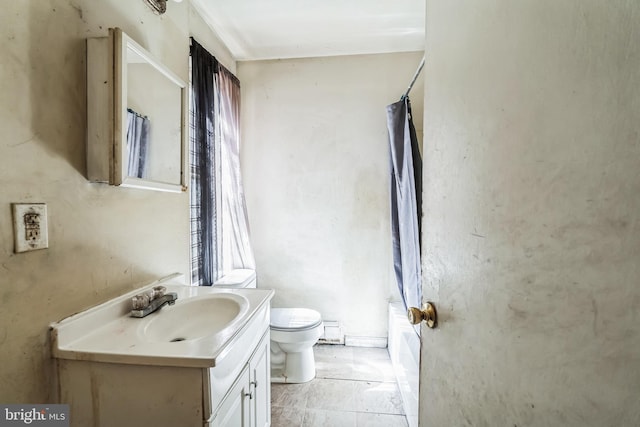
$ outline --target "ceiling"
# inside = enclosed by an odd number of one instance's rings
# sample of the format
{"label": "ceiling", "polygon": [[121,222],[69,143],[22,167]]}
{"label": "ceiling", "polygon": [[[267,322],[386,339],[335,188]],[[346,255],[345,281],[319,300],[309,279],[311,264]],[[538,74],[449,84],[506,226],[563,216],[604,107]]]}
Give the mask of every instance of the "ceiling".
{"label": "ceiling", "polygon": [[226,0],[192,0],[193,4],[214,31],[227,46],[236,60],[254,60],[381,53],[418,51],[424,50],[425,32],[425,0]]}

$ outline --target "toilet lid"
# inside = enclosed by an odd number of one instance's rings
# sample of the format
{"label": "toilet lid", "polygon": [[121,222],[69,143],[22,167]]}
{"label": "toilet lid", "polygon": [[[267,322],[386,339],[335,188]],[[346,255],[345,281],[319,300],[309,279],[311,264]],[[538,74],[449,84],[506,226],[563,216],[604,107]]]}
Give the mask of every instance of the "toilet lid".
{"label": "toilet lid", "polygon": [[322,321],[320,313],[314,310],[303,308],[273,308],[271,311],[270,325],[271,329],[283,331],[290,330],[305,330],[314,328],[321,324]]}

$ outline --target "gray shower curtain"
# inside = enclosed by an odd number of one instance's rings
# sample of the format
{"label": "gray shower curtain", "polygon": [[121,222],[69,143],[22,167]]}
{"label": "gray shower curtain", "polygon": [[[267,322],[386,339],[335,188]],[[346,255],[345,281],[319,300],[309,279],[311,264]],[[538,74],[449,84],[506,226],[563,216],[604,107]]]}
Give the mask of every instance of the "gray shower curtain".
{"label": "gray shower curtain", "polygon": [[419,150],[417,137],[411,116],[411,108],[409,98],[404,96],[403,99],[387,107],[387,123],[389,136],[391,172],[390,193],[392,236],[394,268],[397,283],[405,308],[421,306],[422,293],[421,286],[421,248],[420,239],[421,235],[422,201],[422,161]]}

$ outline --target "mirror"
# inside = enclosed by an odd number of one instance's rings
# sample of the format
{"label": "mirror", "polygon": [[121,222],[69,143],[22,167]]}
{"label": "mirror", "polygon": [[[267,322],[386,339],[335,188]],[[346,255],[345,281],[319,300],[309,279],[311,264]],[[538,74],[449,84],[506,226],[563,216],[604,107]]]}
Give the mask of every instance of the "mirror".
{"label": "mirror", "polygon": [[[187,137],[186,132],[186,84],[137,43],[119,29],[110,29],[109,39],[91,39],[87,40],[88,122],[88,174],[91,181],[108,182],[112,185],[175,192],[185,191]],[[108,158],[108,168],[105,164],[104,158]]]}

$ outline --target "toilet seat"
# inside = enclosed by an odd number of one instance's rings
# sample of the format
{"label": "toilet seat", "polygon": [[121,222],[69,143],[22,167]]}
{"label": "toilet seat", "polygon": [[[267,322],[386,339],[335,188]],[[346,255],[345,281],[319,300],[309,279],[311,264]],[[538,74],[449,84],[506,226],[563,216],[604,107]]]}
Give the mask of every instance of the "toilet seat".
{"label": "toilet seat", "polygon": [[320,313],[314,310],[303,308],[273,308],[271,311],[270,326],[271,330],[284,332],[291,331],[304,331],[313,329],[322,324],[322,321]]}

